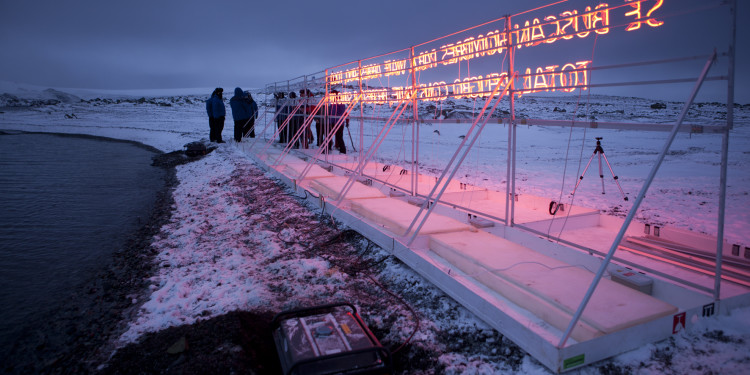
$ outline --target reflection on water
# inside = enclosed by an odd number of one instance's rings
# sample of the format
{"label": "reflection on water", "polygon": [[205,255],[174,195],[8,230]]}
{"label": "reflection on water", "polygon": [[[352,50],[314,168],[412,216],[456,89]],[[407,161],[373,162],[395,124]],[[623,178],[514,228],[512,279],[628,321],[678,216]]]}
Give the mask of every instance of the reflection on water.
{"label": "reflection on water", "polygon": [[164,171],[150,165],[154,152],[130,143],[78,137],[47,134],[0,134],[0,307],[0,357],[26,321],[46,308],[62,301],[74,287],[92,277],[96,267],[101,267],[130,234],[138,228],[141,221],[147,219],[158,189],[163,186]]}

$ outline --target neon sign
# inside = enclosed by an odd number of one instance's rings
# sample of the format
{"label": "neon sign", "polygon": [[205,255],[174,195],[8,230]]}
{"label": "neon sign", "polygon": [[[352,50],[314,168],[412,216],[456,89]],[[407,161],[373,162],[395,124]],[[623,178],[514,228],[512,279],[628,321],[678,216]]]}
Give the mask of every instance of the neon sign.
{"label": "neon sign", "polygon": [[566,64],[558,71],[559,64],[545,67],[537,67],[533,74],[530,68],[527,68],[523,77],[524,82],[523,87],[522,94],[532,93],[544,91],[554,91],[573,92],[577,87],[581,87],[585,90],[588,83],[588,72],[587,68],[591,61],[581,61],[574,64],[570,63]]}
{"label": "neon sign", "polygon": [[[610,6],[607,2],[581,9],[567,10],[544,17],[524,21],[522,27],[518,24],[508,25],[506,31],[493,30],[452,43],[446,44],[437,49],[426,50],[407,58],[390,60],[326,74],[326,82],[331,85],[346,84],[350,82],[402,75],[412,71],[419,72],[481,57],[504,53],[509,48],[527,48],[576,38],[581,39],[594,35],[604,35],[610,33],[612,18],[617,18],[620,25],[627,24],[626,31],[638,30],[644,24],[650,27],[659,27],[665,23],[655,17],[655,12],[662,7],[664,0],[623,0],[622,4]],[[523,90],[516,92],[516,96],[541,91],[555,91],[572,92],[578,87],[588,85],[588,66],[590,61],[580,62],[526,69],[523,78]],[[433,90],[428,94],[419,93],[418,99],[442,100],[449,95],[461,97],[476,97],[476,92],[492,91],[483,87],[493,87],[502,76],[507,77],[507,73],[493,73],[483,78],[479,76],[455,80],[452,84],[437,82],[419,86],[418,90]],[[387,101],[381,92],[374,96],[364,95],[363,100],[378,102]],[[397,92],[396,98],[407,97]]]}
{"label": "neon sign", "polygon": [[639,20],[645,17],[642,17],[642,7],[641,5],[642,1],[631,1],[628,5],[634,9],[629,12],[625,13],[626,16],[635,16],[638,21],[630,23],[626,29],[626,31],[630,31],[635,30],[640,28],[642,23],[645,22],[649,26],[653,27],[657,27],[663,25],[664,21],[659,21],[653,18],[649,18],[654,11],[660,8],[663,4],[663,0],[658,0],[654,6],[646,13],[647,20],[643,21]]}
{"label": "neon sign", "polygon": [[384,64],[385,75],[386,77],[399,75],[403,74],[407,71],[407,67],[408,59],[403,59],[401,60],[386,60]]}
{"label": "neon sign", "polygon": [[[413,97],[412,93],[416,90],[416,100],[442,101],[452,97],[456,99],[482,97],[490,94],[497,85],[504,86],[508,84],[509,76],[507,72],[501,73],[492,73],[485,76],[475,76],[462,79],[455,79],[451,84],[443,81],[420,84],[415,88],[411,86],[401,86],[389,88],[368,89],[362,90],[362,103],[393,104],[405,100],[409,100]],[[549,92],[559,91],[566,92],[571,92],[578,88],[586,89],[589,79],[588,66],[592,61],[582,61],[561,65],[554,65],[532,69],[527,67],[524,75],[519,76],[517,85],[524,88],[513,93],[519,97],[526,94],[544,91]],[[358,95],[358,91],[350,91],[330,95],[331,103],[341,103],[350,104]]]}

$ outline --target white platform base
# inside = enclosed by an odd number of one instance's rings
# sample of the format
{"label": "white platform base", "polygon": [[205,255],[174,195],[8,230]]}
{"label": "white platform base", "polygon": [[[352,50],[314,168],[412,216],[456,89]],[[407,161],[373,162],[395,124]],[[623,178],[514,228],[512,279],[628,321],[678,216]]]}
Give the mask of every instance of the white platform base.
{"label": "white platform base", "polygon": [[[382,198],[385,189],[356,183],[341,206],[334,207],[331,199],[315,199],[313,203],[384,248],[532,355],[552,371],[561,372],[583,366],[667,338],[683,329],[689,329],[702,318],[741,306],[750,306],[750,289],[728,284],[720,304],[707,293],[655,276],[652,297],[603,278],[589,306],[564,347],[557,347],[567,325],[601,260],[577,249],[547,240],[526,230],[502,225],[480,231],[468,224],[466,212],[449,206],[439,205],[411,246],[407,246],[406,229],[419,208],[406,202],[407,198]],[[289,163],[295,167],[269,166],[262,156],[250,155],[270,172],[302,194],[306,190],[312,190],[324,197],[332,197],[337,187],[343,186],[344,178],[322,174],[317,177],[308,176],[302,185],[294,177],[300,170],[296,159]],[[572,231],[585,231],[587,227],[596,228],[597,233],[603,230],[598,214],[578,207],[574,222],[568,222]],[[516,202],[529,213],[529,226],[550,227],[538,201]],[[471,194],[485,194],[476,188]],[[367,165],[374,170],[383,167]]]}

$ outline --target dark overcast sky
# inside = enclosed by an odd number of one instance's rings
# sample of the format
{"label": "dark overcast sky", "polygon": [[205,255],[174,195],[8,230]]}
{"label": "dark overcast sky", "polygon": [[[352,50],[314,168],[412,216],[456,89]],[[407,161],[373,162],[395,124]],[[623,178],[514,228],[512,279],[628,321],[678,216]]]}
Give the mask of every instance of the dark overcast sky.
{"label": "dark overcast sky", "polygon": [[[445,1],[430,0],[333,1],[250,1],[137,0],[117,1],[89,0],[32,0],[20,1],[0,0],[0,80],[44,86],[104,89],[134,89],[233,86],[260,87],[267,83],[318,71],[327,67],[403,48],[510,14],[514,14],[552,1],[522,1],[480,0]],[[746,67],[750,65],[748,54],[748,1],[739,0],[737,102],[750,102],[746,86],[750,86]],[[722,19],[716,28],[707,28],[722,49],[726,49],[726,29],[726,19]],[[667,31],[678,40],[697,27],[674,22]],[[601,3],[571,0],[571,9]],[[673,11],[688,0],[665,0]],[[681,43],[647,48],[676,49]],[[612,50],[611,60],[617,61],[616,49]],[[609,0],[611,5],[625,0]]]}

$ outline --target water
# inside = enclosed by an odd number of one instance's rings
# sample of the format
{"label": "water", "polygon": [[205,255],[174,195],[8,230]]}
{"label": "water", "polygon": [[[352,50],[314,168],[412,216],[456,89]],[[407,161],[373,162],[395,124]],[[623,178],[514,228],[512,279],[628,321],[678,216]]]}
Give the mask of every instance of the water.
{"label": "water", "polygon": [[159,188],[163,187],[164,170],[150,165],[154,152],[130,143],[80,137],[46,134],[0,134],[0,352],[13,341],[26,321],[47,308],[61,302],[75,287],[88,279],[109,260],[113,251],[117,250],[148,216]]}

